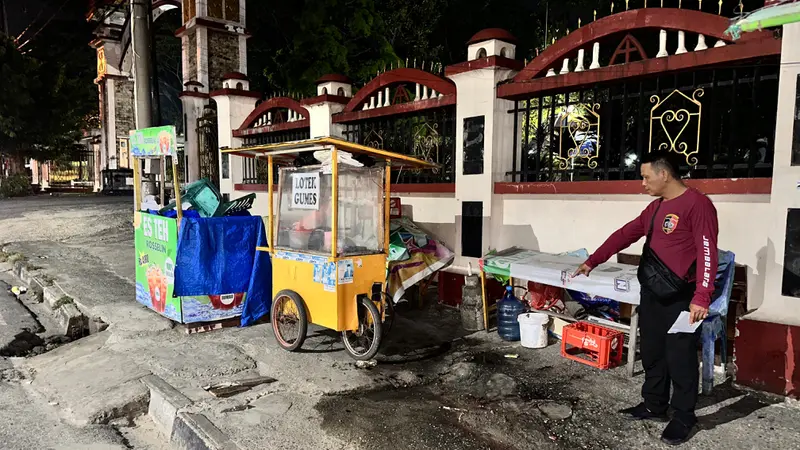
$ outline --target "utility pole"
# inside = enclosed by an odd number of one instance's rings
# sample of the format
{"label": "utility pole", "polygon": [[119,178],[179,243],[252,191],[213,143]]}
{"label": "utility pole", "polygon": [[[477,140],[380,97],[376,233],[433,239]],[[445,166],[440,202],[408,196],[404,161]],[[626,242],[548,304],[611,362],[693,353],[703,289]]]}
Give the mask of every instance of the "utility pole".
{"label": "utility pole", "polygon": [[152,55],[150,26],[151,18],[149,0],[131,0],[131,36],[133,59],[132,69],[134,76],[135,122],[137,129],[152,127],[152,110],[151,73]]}
{"label": "utility pole", "polygon": [[8,35],[8,23],[6,7],[5,0],[0,0],[0,27],[2,27],[2,33]]}
{"label": "utility pole", "polygon": [[[148,128],[152,126],[152,89],[151,85],[152,55],[150,26],[151,22],[150,6],[151,0],[130,0],[131,10],[131,49],[133,58],[132,67],[134,78],[134,99],[135,125],[136,129]],[[154,174],[158,171],[150,164],[151,160],[147,160],[144,169],[146,173],[142,179],[141,191],[143,196],[156,193]],[[134,165],[134,170],[141,173],[142,167],[138,163]],[[141,205],[135,205],[137,211]]]}
{"label": "utility pole", "polygon": [[[160,89],[158,67],[158,55],[157,46],[156,27],[150,22],[151,40],[151,45],[152,85],[153,89],[151,96],[154,110],[153,111],[153,119],[154,125],[158,126],[162,125],[162,119],[160,103]],[[150,3],[148,12],[149,17],[153,18],[152,2]]]}

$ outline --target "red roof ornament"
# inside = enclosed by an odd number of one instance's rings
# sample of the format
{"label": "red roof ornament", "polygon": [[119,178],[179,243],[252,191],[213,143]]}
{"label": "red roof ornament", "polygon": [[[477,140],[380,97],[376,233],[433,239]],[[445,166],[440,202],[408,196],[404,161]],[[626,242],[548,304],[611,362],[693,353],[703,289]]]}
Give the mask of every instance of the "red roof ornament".
{"label": "red roof ornament", "polygon": [[248,79],[247,75],[244,74],[240,72],[234,71],[232,72],[226,73],[223,77],[222,76],[223,80],[242,80],[247,81]]}
{"label": "red roof ornament", "polygon": [[467,45],[471,45],[490,40],[498,40],[513,44],[517,44],[517,38],[508,31],[500,28],[488,28],[478,32],[468,41]]}
{"label": "red roof ornament", "polygon": [[316,81],[316,84],[320,84],[328,82],[335,82],[347,84],[352,84],[352,80],[348,77],[344,75],[338,74],[328,74],[323,76]]}

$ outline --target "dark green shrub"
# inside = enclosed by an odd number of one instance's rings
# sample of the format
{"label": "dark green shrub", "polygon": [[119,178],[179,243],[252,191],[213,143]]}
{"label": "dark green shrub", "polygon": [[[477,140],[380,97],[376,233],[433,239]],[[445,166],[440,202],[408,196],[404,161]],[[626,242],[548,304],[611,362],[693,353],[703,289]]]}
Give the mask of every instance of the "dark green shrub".
{"label": "dark green shrub", "polygon": [[0,197],[20,197],[30,195],[32,192],[31,181],[25,173],[19,173],[10,176],[4,179],[0,179]]}

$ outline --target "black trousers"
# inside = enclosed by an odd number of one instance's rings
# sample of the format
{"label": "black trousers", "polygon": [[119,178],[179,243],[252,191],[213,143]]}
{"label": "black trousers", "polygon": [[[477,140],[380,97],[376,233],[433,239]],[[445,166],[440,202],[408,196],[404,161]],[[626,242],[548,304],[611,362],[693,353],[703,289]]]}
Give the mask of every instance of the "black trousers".
{"label": "black trousers", "polygon": [[[680,419],[689,426],[696,423],[695,408],[698,396],[699,380],[699,366],[697,349],[700,330],[692,334],[684,333],[666,334],[682,310],[688,311],[693,293],[682,294],[668,301],[660,301],[642,287],[641,302],[639,307],[640,327],[640,351],[645,373],[645,379],[642,389],[642,395],[645,404],[650,411],[656,413],[665,413],[671,403],[674,410],[674,417]],[[670,388],[672,388],[672,397],[670,402]]]}

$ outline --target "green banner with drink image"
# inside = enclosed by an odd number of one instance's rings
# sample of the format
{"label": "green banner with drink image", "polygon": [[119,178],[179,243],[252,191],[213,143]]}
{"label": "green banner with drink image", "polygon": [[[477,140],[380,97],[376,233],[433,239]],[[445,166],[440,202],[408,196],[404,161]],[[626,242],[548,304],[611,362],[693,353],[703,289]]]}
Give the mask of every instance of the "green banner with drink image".
{"label": "green banner with drink image", "polygon": [[165,156],[175,156],[177,153],[177,143],[176,130],[174,126],[161,126],[130,131],[130,145],[131,153],[134,157],[141,158],[155,158]]}
{"label": "green banner with drink image", "polygon": [[174,276],[177,251],[177,220],[145,213],[136,212],[134,218],[136,259],[136,298],[138,302],[175,321],[182,322],[181,299],[173,297]]}
{"label": "green banner with drink image", "polygon": [[231,293],[219,295],[198,295],[179,297],[174,297],[175,271],[178,252],[178,224],[176,219],[143,212],[134,212],[134,218],[136,263],[136,300],[143,305],[174,321],[181,323],[196,323],[217,321],[241,316],[246,297],[246,293]]}

